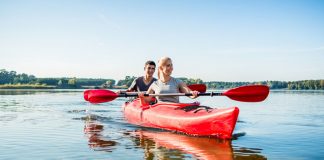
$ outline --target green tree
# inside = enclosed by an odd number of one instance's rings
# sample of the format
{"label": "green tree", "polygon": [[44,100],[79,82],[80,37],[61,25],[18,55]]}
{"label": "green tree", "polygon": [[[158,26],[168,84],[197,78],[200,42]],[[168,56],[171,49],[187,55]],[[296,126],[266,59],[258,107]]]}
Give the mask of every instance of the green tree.
{"label": "green tree", "polygon": [[4,70],[6,69],[1,69],[0,72],[0,84],[6,84],[13,83],[14,79],[16,75],[16,72],[14,71],[9,71],[11,72]]}
{"label": "green tree", "polygon": [[68,80],[63,78],[61,78],[58,82],[57,86],[60,88],[68,88]]}
{"label": "green tree", "polygon": [[115,84],[115,80],[109,79],[111,80],[107,80],[105,84],[106,88],[113,88],[114,84]]}
{"label": "green tree", "polygon": [[69,87],[74,88],[78,87],[77,86],[77,80],[74,76],[74,78],[68,80],[68,83]]}
{"label": "green tree", "polygon": [[62,86],[63,84],[62,80],[59,80],[57,84],[58,86]]}
{"label": "green tree", "polygon": [[323,89],[324,89],[324,80],[320,80],[320,88]]}
{"label": "green tree", "polygon": [[136,77],[132,76],[126,76],[124,80],[119,80],[117,84],[119,86],[125,86],[129,87]]}

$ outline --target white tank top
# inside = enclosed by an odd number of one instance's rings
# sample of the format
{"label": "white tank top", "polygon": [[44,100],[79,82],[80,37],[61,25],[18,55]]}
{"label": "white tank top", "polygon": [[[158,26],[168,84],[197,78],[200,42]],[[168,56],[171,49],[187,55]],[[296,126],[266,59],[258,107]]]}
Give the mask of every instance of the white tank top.
{"label": "white tank top", "polygon": [[[151,86],[155,94],[173,93],[180,93],[180,84],[183,83],[181,80],[171,77],[171,79],[167,82],[165,83],[160,80],[153,82]],[[163,102],[168,102],[179,103],[179,96],[160,96],[162,97],[156,96],[157,100]]]}

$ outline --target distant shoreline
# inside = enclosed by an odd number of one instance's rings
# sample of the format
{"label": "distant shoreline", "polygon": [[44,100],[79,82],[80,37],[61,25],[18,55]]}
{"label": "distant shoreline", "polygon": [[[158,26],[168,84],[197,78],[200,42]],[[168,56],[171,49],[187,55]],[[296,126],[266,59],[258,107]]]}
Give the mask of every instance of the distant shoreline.
{"label": "distant shoreline", "polygon": [[[3,84],[5,85],[0,85],[0,89],[102,89],[102,87],[98,86],[89,86],[71,87],[67,87],[61,88],[58,86],[42,84],[43,85],[33,84]],[[115,86],[112,88],[108,88],[111,89],[126,89],[129,87],[125,86]]]}
{"label": "distant shoreline", "polygon": [[[61,90],[78,89],[116,89],[125,90],[129,87],[125,86],[115,86],[112,88],[104,88],[97,86],[84,86],[77,88],[60,88],[56,86],[44,85],[25,84],[14,85],[10,84],[11,85],[6,84],[4,85],[0,85],[0,90],[7,90],[26,89],[48,89],[52,90],[57,89]],[[320,91],[324,89],[316,89],[318,90],[310,89],[294,89],[282,88],[278,88],[276,89],[269,89],[272,91]],[[224,90],[233,88],[234,87],[231,87],[227,88],[208,88],[208,90]]]}
{"label": "distant shoreline", "polygon": [[[33,75],[29,75],[24,73],[18,74],[14,71],[8,71],[4,69],[0,69],[0,89],[117,89],[124,90],[128,88],[136,77],[134,76],[125,76],[125,79],[119,80],[117,81],[113,79],[91,78],[61,77],[63,78],[38,78]],[[234,82],[212,81],[204,82],[201,78],[196,78],[176,77],[188,85],[193,84],[205,84],[208,89],[218,89],[216,90],[228,89],[246,85],[265,85],[269,86],[272,90],[276,89],[291,90],[324,90],[324,79],[314,80],[288,81],[268,81],[242,82]]]}
{"label": "distant shoreline", "polygon": [[3,84],[5,85],[0,85],[0,89],[56,89],[56,86],[44,85],[45,84],[40,85],[34,84]]}

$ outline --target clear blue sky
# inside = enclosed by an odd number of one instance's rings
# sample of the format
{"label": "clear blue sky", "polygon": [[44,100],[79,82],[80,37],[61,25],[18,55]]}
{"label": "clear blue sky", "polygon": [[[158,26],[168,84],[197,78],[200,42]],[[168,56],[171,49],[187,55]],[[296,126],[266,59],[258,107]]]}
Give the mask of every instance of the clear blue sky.
{"label": "clear blue sky", "polygon": [[206,81],[246,81],[324,79],[324,1],[318,0],[239,0],[235,1],[215,0],[206,1],[194,0],[105,0],[20,0],[0,0],[0,69],[14,70],[20,73],[32,74],[38,77],[59,77],[112,78],[118,80],[123,78],[127,75],[139,76],[143,74],[143,63],[149,59],[157,61],[161,56],[168,56],[173,59],[174,67],[173,77],[183,77],[200,78]]}

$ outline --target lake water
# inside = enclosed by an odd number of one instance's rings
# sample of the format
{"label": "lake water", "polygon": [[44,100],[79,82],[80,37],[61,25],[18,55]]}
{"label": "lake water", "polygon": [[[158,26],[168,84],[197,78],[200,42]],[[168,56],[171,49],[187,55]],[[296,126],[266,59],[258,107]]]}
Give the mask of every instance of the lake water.
{"label": "lake water", "polygon": [[[121,106],[127,99],[119,98],[111,102],[96,105],[90,104],[83,99],[83,90],[0,90],[0,159],[124,159],[218,159],[222,160],[231,159],[324,159],[324,91],[272,91],[266,101],[255,103],[247,103],[231,100],[226,97],[199,97],[194,101],[200,101],[202,105],[206,105],[218,108],[233,106],[238,106],[240,110],[239,119],[233,134],[238,138],[231,140],[221,140],[214,138],[202,138],[189,136],[156,129],[145,128],[128,124],[123,117]],[[193,100],[186,97],[181,97],[181,102],[192,102]]]}

